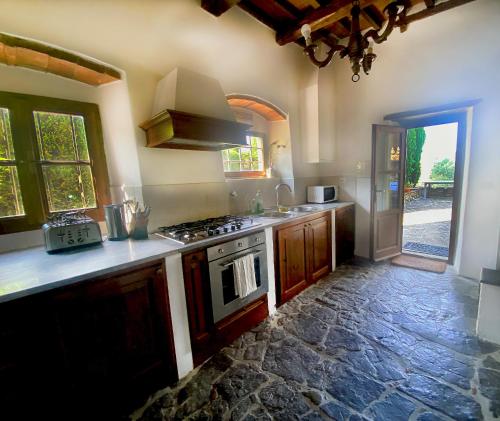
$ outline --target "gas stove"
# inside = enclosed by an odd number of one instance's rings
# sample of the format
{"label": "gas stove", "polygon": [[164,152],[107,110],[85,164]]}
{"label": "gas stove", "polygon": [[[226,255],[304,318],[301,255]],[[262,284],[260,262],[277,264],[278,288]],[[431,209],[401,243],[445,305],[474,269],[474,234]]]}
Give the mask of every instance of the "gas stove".
{"label": "gas stove", "polygon": [[194,243],[201,240],[242,230],[259,225],[253,218],[248,217],[227,215],[221,217],[211,218],[203,220],[184,223],[166,227],[159,227],[156,234],[162,237],[170,239],[182,244]]}

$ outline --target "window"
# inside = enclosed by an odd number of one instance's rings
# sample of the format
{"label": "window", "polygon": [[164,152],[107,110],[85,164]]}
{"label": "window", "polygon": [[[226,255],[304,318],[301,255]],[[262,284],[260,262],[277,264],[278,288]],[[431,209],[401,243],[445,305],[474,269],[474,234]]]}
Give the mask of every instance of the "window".
{"label": "window", "polygon": [[85,210],[88,215],[99,220],[103,219],[102,205],[109,201],[109,186],[98,110],[97,105],[49,98],[0,92],[0,234],[39,228],[53,213],[75,210]]}
{"label": "window", "polygon": [[238,147],[222,151],[224,170],[227,177],[260,177],[265,175],[264,144],[264,139],[263,135],[254,134],[246,137],[247,146]]}

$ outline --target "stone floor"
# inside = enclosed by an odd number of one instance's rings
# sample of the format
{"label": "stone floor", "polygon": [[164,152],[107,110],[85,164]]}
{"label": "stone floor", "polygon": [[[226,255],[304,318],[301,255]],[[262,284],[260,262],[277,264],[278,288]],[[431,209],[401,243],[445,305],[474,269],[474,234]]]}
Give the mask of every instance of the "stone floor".
{"label": "stone floor", "polygon": [[143,421],[184,419],[197,420],[352,420],[413,420],[424,421],[447,420],[485,420],[500,417],[500,347],[480,341],[473,335],[478,302],[478,287],[476,283],[456,276],[452,273],[436,274],[382,264],[356,261],[339,268],[332,274],[281,307],[275,315],[238,339],[173,388],[162,390],[132,417]]}
{"label": "stone floor", "polygon": [[418,243],[425,245],[445,247],[449,247],[450,230],[451,222],[451,210],[452,202],[451,198],[429,198],[427,199],[419,198],[405,203],[405,207],[403,227],[403,250],[405,244],[409,242]]}

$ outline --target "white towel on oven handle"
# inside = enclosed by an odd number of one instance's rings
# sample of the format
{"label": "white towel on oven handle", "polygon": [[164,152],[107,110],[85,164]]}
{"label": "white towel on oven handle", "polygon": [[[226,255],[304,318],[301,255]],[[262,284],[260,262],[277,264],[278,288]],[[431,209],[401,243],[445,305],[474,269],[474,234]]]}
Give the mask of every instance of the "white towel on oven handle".
{"label": "white towel on oven handle", "polygon": [[236,294],[241,298],[243,298],[247,296],[256,290],[257,290],[256,278],[254,264],[254,255],[251,253],[239,258],[234,260],[235,289]]}

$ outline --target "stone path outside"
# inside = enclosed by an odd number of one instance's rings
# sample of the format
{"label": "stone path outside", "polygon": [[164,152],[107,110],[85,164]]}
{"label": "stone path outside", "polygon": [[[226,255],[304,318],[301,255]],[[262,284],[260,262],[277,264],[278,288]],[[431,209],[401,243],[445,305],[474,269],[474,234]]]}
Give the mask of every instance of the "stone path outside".
{"label": "stone path outside", "polygon": [[173,387],[161,391],[141,410],[134,414],[133,419],[148,420],[313,420],[379,420],[384,421],[407,420],[427,421],[448,420],[488,420],[500,416],[500,346],[480,341],[474,335],[478,301],[478,283],[455,276],[452,272],[437,274],[393,266],[386,263],[374,264],[359,260],[339,268],[332,274],[278,309],[277,313],[221,351],[199,369]]}
{"label": "stone path outside", "polygon": [[411,242],[434,246],[449,247],[449,241],[451,221],[451,212],[452,202],[451,198],[426,198],[428,199],[419,198],[406,203],[403,222],[403,250],[406,243]]}

